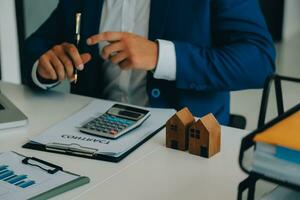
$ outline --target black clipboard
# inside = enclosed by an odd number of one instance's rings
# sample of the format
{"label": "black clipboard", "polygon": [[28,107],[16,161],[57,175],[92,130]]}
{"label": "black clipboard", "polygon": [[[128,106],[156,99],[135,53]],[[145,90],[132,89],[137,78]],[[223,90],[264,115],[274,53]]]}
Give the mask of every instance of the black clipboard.
{"label": "black clipboard", "polygon": [[24,148],[36,150],[40,151],[44,151],[54,153],[63,154],[73,156],[81,157],[90,159],[106,161],[110,162],[114,162],[116,163],[121,161],[122,160],[139,147],[146,142],[155,135],[162,130],[165,126],[162,126],[155,131],[144,139],[135,145],[130,149],[119,156],[118,157],[106,155],[101,154],[93,153],[93,151],[81,151],[69,149],[60,149],[50,148],[43,144],[33,142],[29,142],[22,146]]}

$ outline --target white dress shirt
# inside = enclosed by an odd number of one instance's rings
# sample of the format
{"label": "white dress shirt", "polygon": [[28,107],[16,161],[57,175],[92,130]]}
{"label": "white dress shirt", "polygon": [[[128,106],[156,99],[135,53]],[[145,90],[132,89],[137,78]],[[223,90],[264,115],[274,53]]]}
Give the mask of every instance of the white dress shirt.
{"label": "white dress shirt", "polygon": [[[148,38],[150,11],[150,6],[151,0],[105,0],[103,6],[102,14],[99,32],[114,31],[129,32]],[[120,69],[119,66],[115,65],[109,61],[105,61],[101,67],[104,74],[104,82],[105,86],[102,94],[106,99],[143,106],[148,104],[148,96],[146,90],[146,78],[147,72],[138,70],[129,70],[125,71]],[[158,62],[154,74],[154,78],[172,81],[176,81],[176,58],[175,47],[172,42],[164,40],[158,40],[159,48]],[[37,76],[37,68],[38,62],[36,62],[32,71],[32,77],[35,84],[44,89],[48,89],[54,87],[58,83],[50,84],[43,84],[38,81]],[[99,44],[100,53],[101,51],[109,43],[103,42]]]}

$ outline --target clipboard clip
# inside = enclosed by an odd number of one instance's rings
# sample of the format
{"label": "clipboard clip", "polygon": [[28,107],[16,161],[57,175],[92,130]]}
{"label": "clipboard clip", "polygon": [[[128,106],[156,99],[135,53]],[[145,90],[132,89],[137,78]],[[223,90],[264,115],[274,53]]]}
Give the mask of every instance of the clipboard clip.
{"label": "clipboard clip", "polygon": [[50,174],[54,174],[59,171],[63,171],[63,168],[59,166],[53,164],[39,159],[34,157],[25,157],[22,161],[23,164],[28,165],[35,166],[43,170],[48,172]]}
{"label": "clipboard clip", "polygon": [[76,155],[93,157],[95,153],[99,150],[98,149],[90,148],[81,146],[81,145],[75,143],[69,144],[55,143],[51,143],[46,145],[46,150],[63,153],[75,154]]}

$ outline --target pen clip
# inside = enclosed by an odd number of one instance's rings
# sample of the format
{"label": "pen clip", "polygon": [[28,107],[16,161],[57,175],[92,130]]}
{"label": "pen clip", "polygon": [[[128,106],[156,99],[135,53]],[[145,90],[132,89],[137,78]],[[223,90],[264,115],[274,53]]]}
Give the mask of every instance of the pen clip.
{"label": "pen clip", "polygon": [[76,33],[75,31],[76,37],[76,44],[77,48],[79,45],[81,34],[80,36],[81,22],[81,13],[76,13],[75,22],[76,20],[76,31],[75,29]]}
{"label": "pen clip", "polygon": [[[63,168],[59,166],[53,164],[39,159],[34,157],[25,157],[22,161],[22,163],[28,165],[35,166],[43,170],[48,172],[50,174],[54,174],[59,171],[63,171]],[[49,167],[49,169],[48,170],[45,166]],[[40,165],[41,164],[43,165]]]}
{"label": "pen clip", "polygon": [[76,35],[80,35],[81,20],[81,13],[76,13]]}
{"label": "pen clip", "polygon": [[78,144],[75,143],[69,144],[55,143],[51,143],[46,145],[46,150],[58,152],[63,153],[75,154],[76,155],[87,156],[92,157],[98,150],[93,148],[85,147],[82,146]]}

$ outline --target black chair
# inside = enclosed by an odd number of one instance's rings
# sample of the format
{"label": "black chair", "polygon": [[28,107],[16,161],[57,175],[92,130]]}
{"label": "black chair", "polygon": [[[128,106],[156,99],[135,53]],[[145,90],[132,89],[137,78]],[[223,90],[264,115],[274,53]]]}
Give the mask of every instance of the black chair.
{"label": "black chair", "polygon": [[247,121],[245,117],[241,115],[231,114],[230,117],[229,122],[229,126],[235,128],[241,129],[245,129],[246,127]]}

